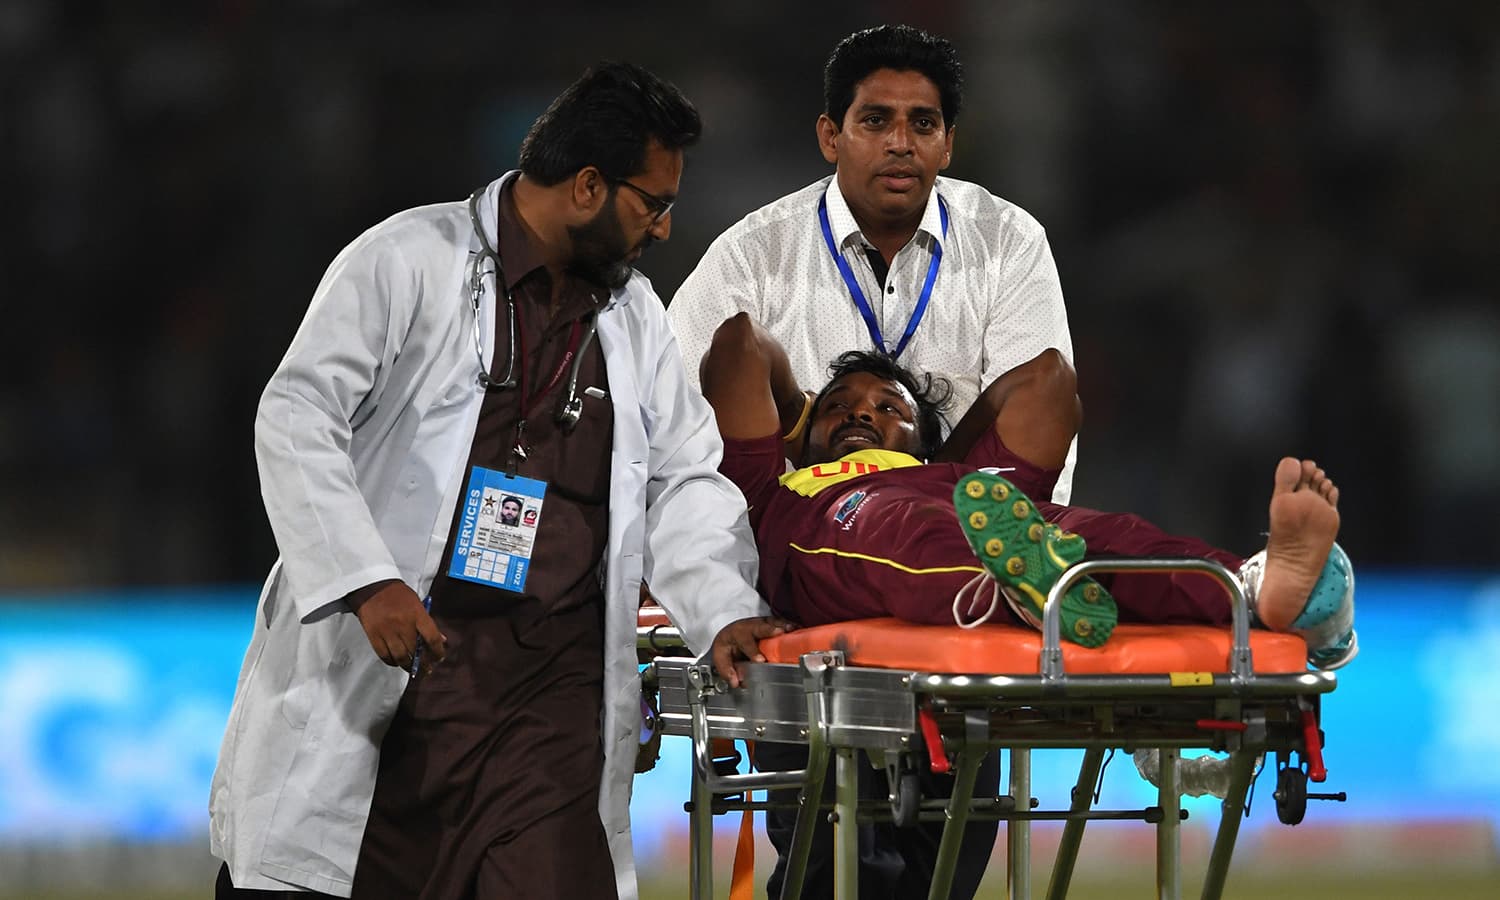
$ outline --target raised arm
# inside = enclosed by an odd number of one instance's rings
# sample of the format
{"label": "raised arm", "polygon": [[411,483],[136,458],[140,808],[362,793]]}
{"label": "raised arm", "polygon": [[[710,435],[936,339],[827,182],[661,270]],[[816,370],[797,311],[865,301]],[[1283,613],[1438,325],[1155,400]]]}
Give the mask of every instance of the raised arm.
{"label": "raised arm", "polygon": [[650,388],[646,400],[657,415],[656,426],[650,430],[645,524],[646,550],[641,573],[650,590],[681,629],[694,651],[710,650],[718,672],[733,686],[740,685],[736,659],[761,660],[755,642],[791,629],[792,624],[765,615],[769,610],[756,590],[758,559],[742,496],[731,481],[717,470],[724,448],[704,399],[688,385],[680,354],[666,318],[655,303],[638,303],[643,320],[638,348],[658,348],[650,372],[642,371],[639,383]]}
{"label": "raised arm", "polygon": [[1078,432],[1082,414],[1074,371],[1058,350],[1049,348],[1034,358],[1001,375],[983,391],[953,429],[947,440],[933,457],[932,462],[962,462],[988,429],[997,432],[1007,449],[1027,461],[1046,469],[1058,469],[1064,466],[1070,445]]}
{"label": "raised arm", "polygon": [[[1073,362],[1073,350],[1062,291],[1056,267],[1042,226],[1018,208],[1012,208],[1008,223],[999,236],[999,266],[993,268],[988,319],[983,333],[984,355],[979,385],[988,389],[1007,373],[1024,368],[1054,350],[1071,369]],[[1012,449],[1028,440],[1028,434],[1047,432],[1061,420],[1058,415],[1046,414],[1034,421],[1020,415],[1018,407],[1007,410],[1008,422],[998,423],[1002,438]],[[1071,496],[1074,451],[1070,450],[1050,499],[1065,505]],[[990,414],[976,413],[980,420],[994,419],[999,412],[998,406]],[[1070,408],[1077,402],[1070,396],[1061,396],[1060,403]],[[1074,435],[1069,435],[1068,444],[1075,449],[1076,423]]]}
{"label": "raised arm", "polygon": [[721,436],[731,439],[751,439],[764,437],[778,431],[789,436],[797,429],[811,396],[796,383],[784,349],[764,328],[746,313],[741,312],[727,319],[716,329],[700,370],[702,390],[714,410]]}

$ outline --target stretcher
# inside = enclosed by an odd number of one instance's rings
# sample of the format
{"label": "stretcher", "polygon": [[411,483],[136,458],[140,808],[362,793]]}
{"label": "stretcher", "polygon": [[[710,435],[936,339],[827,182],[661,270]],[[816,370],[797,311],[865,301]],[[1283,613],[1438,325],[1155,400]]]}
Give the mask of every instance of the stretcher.
{"label": "stretcher", "polygon": [[[782,897],[799,896],[815,819],[823,815],[833,822],[835,897],[857,897],[856,821],[945,821],[929,897],[948,897],[964,824],[973,819],[1000,819],[1006,823],[1008,897],[1032,897],[1030,822],[1065,822],[1045,896],[1065,898],[1088,821],[1131,818],[1155,825],[1158,896],[1181,896],[1181,806],[1176,761],[1185,747],[1228,752],[1229,782],[1201,891],[1202,898],[1219,898],[1260,761],[1275,757],[1277,816],[1289,825],[1301,821],[1308,799],[1344,800],[1343,794],[1309,794],[1306,781],[1324,781],[1319,701],[1337,686],[1334,673],[1306,670],[1306,646],[1299,636],[1253,629],[1239,581],[1212,561],[1112,559],[1084,562],[1069,569],[1050,592],[1040,632],[1011,625],[925,626],[880,619],[806,628],[760,643],[768,662],[744,666],[744,686],[730,690],[705,659],[659,656],[647,665],[642,685],[654,696],[652,728],[692,739],[691,830],[691,896],[712,898],[712,824],[714,814],[767,807],[752,791],[797,788],[797,816]],[[1221,583],[1233,603],[1232,627],[1120,625],[1105,645],[1094,650],[1060,642],[1057,599],[1082,577],[1103,572],[1198,572]],[[1106,754],[1114,750],[1158,749],[1157,804],[1143,809],[1098,809],[1093,805]],[[712,748],[722,739],[806,744],[808,765],[793,771],[722,772]],[[1031,752],[1055,748],[1084,750],[1077,781],[1066,804],[1047,810],[1030,793]],[[887,804],[860,803],[856,790],[859,751],[885,767],[892,792]],[[1009,753],[1007,795],[973,798],[980,763],[998,749]],[[951,800],[928,800],[917,796],[917,765],[956,775]],[[653,653],[679,642],[669,623],[643,615],[637,643]],[[820,803],[831,759],[834,783],[832,807]]]}

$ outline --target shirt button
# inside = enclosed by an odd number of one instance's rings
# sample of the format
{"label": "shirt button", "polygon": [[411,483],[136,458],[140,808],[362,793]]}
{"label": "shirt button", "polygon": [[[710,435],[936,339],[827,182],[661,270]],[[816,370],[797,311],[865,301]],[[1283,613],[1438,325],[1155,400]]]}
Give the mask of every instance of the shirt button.
{"label": "shirt button", "polygon": [[890,286],[889,288],[888,286],[888,294],[894,294],[894,286]]}

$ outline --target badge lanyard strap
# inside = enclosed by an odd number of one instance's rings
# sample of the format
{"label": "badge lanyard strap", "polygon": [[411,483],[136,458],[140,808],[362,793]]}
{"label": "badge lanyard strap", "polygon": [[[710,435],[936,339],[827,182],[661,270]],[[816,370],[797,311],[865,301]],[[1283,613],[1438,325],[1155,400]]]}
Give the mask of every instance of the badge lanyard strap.
{"label": "badge lanyard strap", "polygon": [[572,323],[568,345],[559,363],[546,385],[533,395],[527,395],[527,367],[525,363],[525,331],[519,303],[515,307],[517,326],[521,338],[515,348],[519,371],[518,399],[519,417],[516,427],[515,444],[512,450],[511,474],[515,474],[518,463],[525,460],[529,454],[525,441],[525,430],[531,405],[556,386],[579,348],[581,325],[578,319]]}
{"label": "badge lanyard strap", "polygon": [[[924,315],[931,297],[943,252],[941,240],[935,246],[927,274],[915,307],[898,344],[893,352],[889,350],[870,304],[859,285],[848,262],[838,250],[834,242],[830,225],[825,194],[819,201],[818,214],[825,243],[843,279],[877,349],[883,353],[889,352],[891,359],[897,359],[915,332]],[[937,196],[940,214],[942,238],[946,238],[949,220],[947,208],[941,196]]]}

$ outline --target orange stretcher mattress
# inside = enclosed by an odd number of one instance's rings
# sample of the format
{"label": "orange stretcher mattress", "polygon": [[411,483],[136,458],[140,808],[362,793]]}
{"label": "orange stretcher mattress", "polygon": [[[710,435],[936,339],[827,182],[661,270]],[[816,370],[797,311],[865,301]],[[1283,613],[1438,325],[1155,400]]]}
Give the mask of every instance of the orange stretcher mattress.
{"label": "orange stretcher mattress", "polygon": [[[954,674],[1038,674],[1042,637],[1039,631],[1012,625],[988,624],[973,628],[913,624],[889,618],[845,622],[802,629],[760,642],[760,649],[770,663],[796,663],[802,654],[835,649],[844,651],[847,665]],[[1232,634],[1228,626],[1119,624],[1104,646],[1090,649],[1063,642],[1063,670],[1068,674],[1157,674],[1177,672],[1228,673]],[[1252,629],[1250,639],[1253,668],[1258,674],[1296,674],[1306,671],[1306,644],[1300,636]]]}
{"label": "orange stretcher mattress", "polygon": [[638,614],[637,627],[648,627],[669,626],[673,624],[663,608],[653,604],[647,604],[639,607]]}

